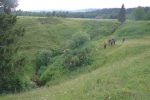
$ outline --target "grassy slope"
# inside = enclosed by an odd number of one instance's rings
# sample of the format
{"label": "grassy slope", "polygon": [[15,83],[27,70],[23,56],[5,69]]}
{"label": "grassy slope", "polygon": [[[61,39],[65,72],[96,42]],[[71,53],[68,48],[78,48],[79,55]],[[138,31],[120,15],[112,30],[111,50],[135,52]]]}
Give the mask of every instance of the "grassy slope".
{"label": "grassy slope", "polygon": [[[149,100],[150,96],[150,85],[149,87],[150,81],[150,67],[149,69],[150,63],[150,36],[149,25],[148,27],[149,22],[135,22],[133,23],[129,22],[116,31],[115,35],[119,35],[121,33],[125,33],[127,38],[128,38],[124,45],[119,40],[116,46],[112,47],[108,47],[105,51],[103,48],[101,41],[105,41],[105,37],[99,40],[93,40],[94,47],[93,56],[95,59],[94,64],[80,69],[88,73],[79,74],[74,77],[54,86],[45,87],[34,90],[27,92],[13,95],[9,95],[1,96],[0,99],[5,100],[61,100],[115,100]],[[71,26],[75,26],[79,31],[87,28],[81,28],[81,21],[71,20],[66,20],[69,21],[64,23],[74,24]],[[43,42],[43,45],[41,45],[35,42],[38,46],[37,46],[39,50],[40,46],[44,46],[47,47],[47,44]],[[32,51],[33,50],[33,54],[36,47],[31,49],[24,49],[28,54],[28,50]],[[135,31],[134,35],[130,36],[133,31],[127,31],[131,29]],[[55,44],[55,43],[51,46],[57,46],[61,44],[59,43]],[[98,68],[95,70],[90,70],[90,68]],[[118,40],[121,38],[117,36]],[[30,31],[36,31],[35,29]],[[32,42],[36,40],[32,39]],[[91,23],[92,25],[92,20]],[[142,34],[141,32],[142,29]],[[42,35],[40,38],[41,39]],[[59,37],[62,38],[64,37]],[[30,44],[33,45],[35,44]]]}
{"label": "grassy slope", "polygon": [[[69,42],[73,34],[75,34],[79,32],[82,33],[82,32],[85,33],[92,35],[93,39],[92,41],[95,46],[94,41],[97,43],[100,42],[97,40],[101,38],[105,35],[107,36],[111,34],[111,32],[113,29],[117,24],[117,22],[116,21],[112,21],[106,20],[107,21],[99,20],[101,21],[94,20],[90,21],[92,20],[73,19],[69,19],[53,18],[26,17],[19,17],[18,25],[24,26],[26,30],[25,36],[24,36],[18,44],[19,45],[21,46],[21,49],[19,53],[20,55],[24,55],[26,58],[25,70],[25,74],[28,79],[30,79],[35,72],[35,64],[34,62],[37,52],[43,50],[49,50],[55,48],[64,48]],[[56,64],[61,62],[60,61],[64,58],[61,57],[57,57],[59,58],[57,62],[56,60]],[[56,66],[62,66],[60,64]],[[61,76],[63,75],[59,75],[57,76]]]}
{"label": "grassy slope", "polygon": [[[68,19],[67,22],[63,22],[63,19],[53,18],[46,19],[44,18],[25,17],[24,17],[19,17],[18,25],[24,26],[26,30],[25,36],[22,39],[18,44],[19,45],[21,45],[21,49],[19,53],[20,55],[24,55],[26,58],[25,73],[27,76],[27,72],[29,76],[26,77],[30,78],[34,73],[35,69],[33,68],[35,67],[34,62],[35,57],[37,52],[44,49],[49,50],[53,48],[56,48],[63,44],[64,44],[65,41],[71,37],[73,30],[77,29],[78,27],[78,23],[76,23],[80,21],[75,22],[70,22]],[[66,27],[70,27],[71,26],[72,27],[67,30]],[[73,23],[73,25],[71,25],[71,24]]]}

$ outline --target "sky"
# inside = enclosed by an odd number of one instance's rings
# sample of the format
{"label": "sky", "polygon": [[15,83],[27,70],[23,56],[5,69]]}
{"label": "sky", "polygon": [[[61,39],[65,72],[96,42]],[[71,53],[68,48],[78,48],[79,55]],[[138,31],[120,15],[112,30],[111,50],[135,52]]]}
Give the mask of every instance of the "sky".
{"label": "sky", "polygon": [[94,8],[120,8],[123,3],[124,3],[126,8],[131,8],[141,6],[150,6],[150,0],[17,0],[19,1],[19,5],[18,5],[17,9],[20,9],[26,11],[34,11],[43,10],[41,11],[46,10],[67,10],[67,11],[83,9]]}

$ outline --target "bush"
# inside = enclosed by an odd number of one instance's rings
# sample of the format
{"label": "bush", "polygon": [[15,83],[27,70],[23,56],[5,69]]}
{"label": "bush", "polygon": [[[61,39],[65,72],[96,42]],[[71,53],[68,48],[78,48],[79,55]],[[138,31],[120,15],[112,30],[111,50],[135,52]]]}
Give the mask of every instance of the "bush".
{"label": "bush", "polygon": [[62,54],[63,54],[63,49],[57,48],[55,48],[50,51],[52,51],[52,55],[53,57],[58,56]]}
{"label": "bush", "polygon": [[75,67],[80,66],[81,63],[79,57],[75,55],[76,56],[70,55],[68,55],[65,60],[64,65],[71,68]]}
{"label": "bush", "polygon": [[83,55],[79,54],[75,55],[69,55],[65,58],[64,65],[66,67],[70,69],[74,69],[78,67],[80,67],[84,65],[89,65],[93,62],[92,61],[91,57],[87,54],[84,55],[83,53]]}
{"label": "bush", "polygon": [[64,67],[62,67],[62,63],[61,62],[63,59],[63,57],[60,57],[61,61],[59,63],[58,61],[56,65],[56,63],[52,65],[49,65],[46,71],[41,75],[39,79],[40,79],[40,81],[46,84],[48,81],[52,81],[56,80],[63,77],[61,76],[67,73],[66,72],[68,71],[68,69],[64,69]]}
{"label": "bush", "polygon": [[72,49],[77,48],[81,46],[90,40],[90,36],[89,35],[85,33],[80,32],[76,34],[75,33],[72,37],[72,40],[70,44],[70,46]]}
{"label": "bush", "polygon": [[42,83],[43,81],[46,85],[46,81],[47,82],[51,80],[55,79],[56,73],[55,72],[59,70],[57,69],[55,69],[50,67],[41,75],[40,79]]}
{"label": "bush", "polygon": [[[37,86],[41,86],[45,85],[48,80],[52,80],[51,79],[53,76],[55,70],[53,71],[50,70],[49,72],[48,68],[49,68],[48,66],[52,64],[53,64],[54,60],[56,56],[60,56],[63,52],[63,50],[58,48],[54,48],[56,49],[48,50],[43,50],[38,52],[37,55],[35,62],[36,68],[36,74],[33,78],[33,79],[31,80],[35,82]],[[47,72],[48,69],[48,73]]]}
{"label": "bush", "polygon": [[150,10],[146,13],[145,18],[146,20],[150,20]]}
{"label": "bush", "polygon": [[133,16],[135,20],[144,20],[145,14],[144,8],[143,7],[140,7],[136,8],[133,12]]}
{"label": "bush", "polygon": [[92,63],[92,59],[90,55],[91,49],[92,51],[91,46],[88,46],[84,45],[83,47],[76,49],[73,50],[64,55],[65,56],[64,65],[66,67],[70,69],[72,69],[83,66],[84,65],[88,65]]}
{"label": "bush", "polygon": [[90,36],[85,33],[78,32],[80,33],[78,33],[74,35],[73,34],[72,41],[70,44],[71,45],[68,47],[72,49],[66,49],[69,50],[68,52],[64,54],[65,58],[64,62],[64,66],[70,69],[72,69],[82,66],[82,65],[86,65],[91,64],[92,61],[90,55],[91,50],[91,46],[88,45],[90,44],[86,45],[90,40]]}
{"label": "bush", "polygon": [[20,75],[17,75],[13,76],[15,75],[10,75],[10,77],[4,77],[0,80],[3,82],[0,82],[0,86],[2,86],[0,90],[0,93],[17,92],[20,91],[24,89],[25,89],[26,85],[27,87],[27,82],[23,80],[23,77],[18,76]]}
{"label": "bush", "polygon": [[18,43],[19,37],[23,36],[25,30],[23,28],[17,27],[15,25],[17,20],[16,16],[11,15],[7,14],[0,14],[0,93],[7,92],[16,92],[22,90],[24,88],[25,82],[22,80],[23,76],[22,70],[24,65],[24,60],[26,59],[18,57],[15,58],[13,57],[17,55],[18,48],[20,48],[16,46],[17,41]]}
{"label": "bush", "polygon": [[51,61],[52,63],[52,58],[53,56],[52,51],[48,50],[50,51],[46,50],[42,50],[44,51],[40,51],[37,55],[36,60],[36,74],[40,76],[45,69],[46,71],[46,68]]}

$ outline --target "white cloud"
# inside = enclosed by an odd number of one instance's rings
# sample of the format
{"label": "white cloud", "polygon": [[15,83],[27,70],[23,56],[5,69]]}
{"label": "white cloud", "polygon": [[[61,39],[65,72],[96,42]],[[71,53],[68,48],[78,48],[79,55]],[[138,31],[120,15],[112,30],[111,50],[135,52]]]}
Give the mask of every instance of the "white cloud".
{"label": "white cloud", "polygon": [[19,0],[19,5],[17,9],[28,10],[73,10],[89,8],[107,8],[122,7],[120,6],[124,3],[126,8],[128,8],[140,6],[150,6],[150,0]]}

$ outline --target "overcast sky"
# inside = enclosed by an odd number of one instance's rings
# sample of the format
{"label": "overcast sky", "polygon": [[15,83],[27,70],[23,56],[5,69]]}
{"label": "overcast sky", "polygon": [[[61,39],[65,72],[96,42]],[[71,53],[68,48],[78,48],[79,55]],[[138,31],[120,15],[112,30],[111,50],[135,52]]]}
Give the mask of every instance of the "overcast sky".
{"label": "overcast sky", "polygon": [[75,10],[91,8],[120,8],[123,3],[124,3],[126,8],[130,8],[140,6],[150,6],[150,0],[18,0],[19,2],[19,7],[18,5],[17,9],[25,10],[23,11],[36,10],[70,10],[68,11],[72,10]]}

